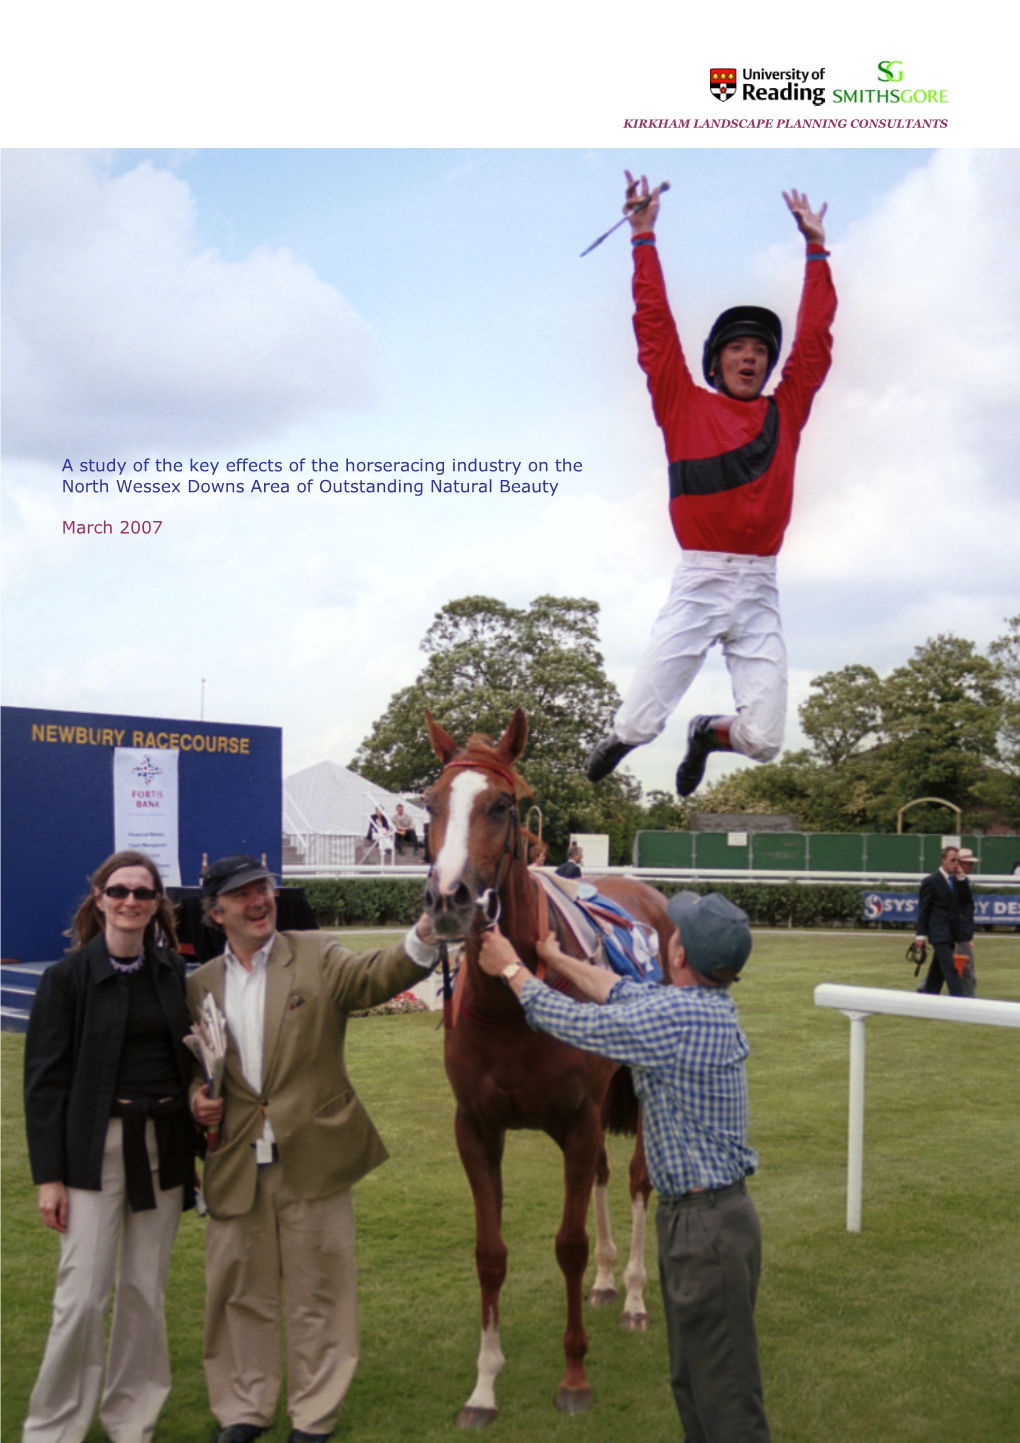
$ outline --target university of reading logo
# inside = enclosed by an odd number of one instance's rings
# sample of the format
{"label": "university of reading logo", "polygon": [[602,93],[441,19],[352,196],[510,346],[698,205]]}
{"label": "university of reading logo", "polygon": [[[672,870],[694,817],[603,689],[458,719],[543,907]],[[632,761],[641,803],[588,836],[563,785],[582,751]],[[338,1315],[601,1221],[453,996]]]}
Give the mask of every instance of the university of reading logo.
{"label": "university of reading logo", "polygon": [[737,74],[735,68],[713,68],[710,72],[710,86],[711,92],[718,100],[723,101],[729,100],[736,92],[736,84]]}
{"label": "university of reading logo", "polygon": [[816,106],[825,105],[826,93],[823,84],[809,85],[808,81],[823,81],[825,76],[825,66],[811,70],[792,67],[785,69],[757,68],[744,68],[741,73],[742,77],[741,97],[746,101],[762,101],[809,102]]}

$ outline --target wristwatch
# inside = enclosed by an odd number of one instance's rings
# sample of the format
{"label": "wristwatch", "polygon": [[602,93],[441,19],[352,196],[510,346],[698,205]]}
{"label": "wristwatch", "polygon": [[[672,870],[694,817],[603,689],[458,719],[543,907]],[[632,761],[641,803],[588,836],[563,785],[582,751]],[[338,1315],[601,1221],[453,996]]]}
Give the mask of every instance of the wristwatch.
{"label": "wristwatch", "polygon": [[518,972],[525,970],[519,961],[514,961],[505,968],[500,974],[500,978],[507,987],[510,987],[511,982]]}

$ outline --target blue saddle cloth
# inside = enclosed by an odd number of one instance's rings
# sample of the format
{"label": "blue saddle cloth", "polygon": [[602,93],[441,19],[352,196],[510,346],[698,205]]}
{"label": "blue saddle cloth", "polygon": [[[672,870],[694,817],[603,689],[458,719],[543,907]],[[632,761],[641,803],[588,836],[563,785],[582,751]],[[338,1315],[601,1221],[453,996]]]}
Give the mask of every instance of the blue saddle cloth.
{"label": "blue saddle cloth", "polygon": [[576,903],[599,931],[607,959],[613,971],[619,975],[640,982],[662,982],[663,975],[658,960],[658,936],[654,929],[636,919],[618,904],[598,893],[592,884],[583,883],[578,887]]}

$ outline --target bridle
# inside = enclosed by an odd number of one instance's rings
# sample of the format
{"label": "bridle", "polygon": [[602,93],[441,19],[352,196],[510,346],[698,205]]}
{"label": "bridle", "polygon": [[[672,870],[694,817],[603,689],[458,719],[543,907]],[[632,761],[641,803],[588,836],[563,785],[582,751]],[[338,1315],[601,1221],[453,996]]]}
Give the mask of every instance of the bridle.
{"label": "bridle", "polygon": [[516,779],[512,771],[499,763],[482,759],[459,758],[446,762],[440,774],[440,778],[448,771],[457,769],[486,770],[499,776],[508,783],[511,789],[507,820],[507,827],[496,875],[493,885],[485,889],[475,900],[476,907],[486,919],[483,924],[473,923],[473,928],[483,932],[497,924],[501,913],[500,892],[509,872],[510,866],[520,859],[522,841],[520,817],[516,799]]}
{"label": "bridle", "polygon": [[[460,769],[485,770],[492,772],[506,781],[511,789],[507,820],[507,827],[494,884],[482,892],[475,900],[475,910],[484,916],[484,923],[473,919],[470,930],[482,933],[498,924],[501,912],[500,892],[512,865],[521,855],[521,824],[516,799],[516,779],[510,770],[494,761],[460,758],[446,763],[442,769],[440,778],[448,771]],[[448,946],[444,940],[439,946],[443,980],[444,1018],[446,1025],[450,1026],[450,1011],[452,992]],[[435,866],[433,862],[428,878],[434,876]]]}

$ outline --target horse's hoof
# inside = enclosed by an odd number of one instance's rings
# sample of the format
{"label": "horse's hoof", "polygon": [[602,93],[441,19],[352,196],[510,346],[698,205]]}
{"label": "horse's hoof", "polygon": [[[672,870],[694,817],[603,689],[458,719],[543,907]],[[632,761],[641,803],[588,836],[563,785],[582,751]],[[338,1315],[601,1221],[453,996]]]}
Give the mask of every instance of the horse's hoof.
{"label": "horse's hoof", "polygon": [[590,1388],[577,1389],[561,1386],[558,1390],[555,1401],[555,1406],[559,1411],[570,1414],[575,1414],[591,1410],[593,1402]]}
{"label": "horse's hoof", "polygon": [[486,1427],[496,1419],[497,1410],[493,1408],[465,1405],[458,1416],[457,1423],[459,1427],[477,1429]]}
{"label": "horse's hoof", "polygon": [[589,1305],[596,1308],[610,1306],[617,1300],[618,1294],[616,1288],[601,1288],[599,1289],[593,1289],[589,1297]]}
{"label": "horse's hoof", "polygon": [[636,1313],[630,1312],[625,1312],[621,1315],[620,1326],[624,1331],[644,1332],[649,1330],[649,1317],[647,1312]]}

